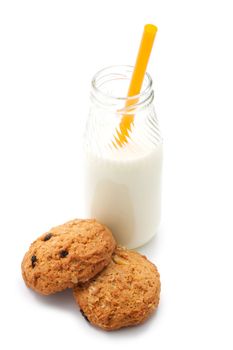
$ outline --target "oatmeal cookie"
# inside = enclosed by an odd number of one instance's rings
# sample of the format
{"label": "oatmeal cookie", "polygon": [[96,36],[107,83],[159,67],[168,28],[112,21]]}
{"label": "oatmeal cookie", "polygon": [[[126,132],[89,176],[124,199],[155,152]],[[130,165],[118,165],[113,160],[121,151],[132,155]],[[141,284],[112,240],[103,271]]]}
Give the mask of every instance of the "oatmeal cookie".
{"label": "oatmeal cookie", "polygon": [[42,294],[47,295],[73,287],[78,283],[87,281],[98,273],[110,262],[112,254],[115,248],[115,241],[109,229],[95,220],[79,220],[77,219],[53,228],[41,236],[35,241],[31,245],[22,262],[22,275],[27,286]]}
{"label": "oatmeal cookie", "polygon": [[82,313],[92,324],[106,330],[114,330],[123,327],[136,325],[145,321],[157,307],[159,303],[160,291],[160,277],[156,267],[144,256],[135,251],[131,251],[121,247],[117,247],[113,255],[110,263],[104,270],[91,280],[86,283],[79,285],[74,288],[74,297],[79,306]]}

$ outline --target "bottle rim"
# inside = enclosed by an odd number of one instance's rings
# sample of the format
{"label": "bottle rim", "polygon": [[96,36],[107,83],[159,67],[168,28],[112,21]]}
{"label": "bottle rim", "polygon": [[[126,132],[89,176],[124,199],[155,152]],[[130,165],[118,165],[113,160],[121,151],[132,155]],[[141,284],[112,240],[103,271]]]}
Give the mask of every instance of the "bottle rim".
{"label": "bottle rim", "polygon": [[103,84],[99,84],[100,80],[104,78],[112,76],[112,80],[117,79],[117,75],[119,75],[118,71],[122,70],[122,72],[128,73],[132,74],[134,67],[130,65],[113,65],[104,68],[98,71],[94,76],[91,82],[91,84],[94,95],[97,99],[102,98],[104,99],[106,104],[110,104],[114,105],[116,103],[130,101],[132,100],[137,101],[136,106],[143,104],[149,100],[153,99],[153,92],[152,88],[153,82],[151,76],[147,71],[145,74],[144,80],[141,92],[139,94],[131,96],[117,96],[113,94],[107,93],[101,88]]}

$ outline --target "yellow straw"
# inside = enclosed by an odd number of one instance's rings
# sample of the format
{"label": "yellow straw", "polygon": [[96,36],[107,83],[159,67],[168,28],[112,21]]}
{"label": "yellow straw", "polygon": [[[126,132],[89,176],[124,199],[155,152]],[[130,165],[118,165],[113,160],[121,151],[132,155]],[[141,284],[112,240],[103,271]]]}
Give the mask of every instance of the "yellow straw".
{"label": "yellow straw", "polygon": [[[129,88],[127,97],[131,97],[140,94],[141,89],[149,59],[153,45],[154,39],[157,31],[157,27],[151,24],[145,24],[144,30],[136,61]],[[127,137],[129,136],[128,131],[130,131],[134,119],[134,115],[123,115],[120,123],[119,132],[117,129],[117,136],[114,137],[116,142],[118,146],[122,147],[121,146],[128,141]],[[133,104],[137,103],[138,99],[127,99],[125,107],[128,107]],[[115,148],[117,146],[114,144]]]}

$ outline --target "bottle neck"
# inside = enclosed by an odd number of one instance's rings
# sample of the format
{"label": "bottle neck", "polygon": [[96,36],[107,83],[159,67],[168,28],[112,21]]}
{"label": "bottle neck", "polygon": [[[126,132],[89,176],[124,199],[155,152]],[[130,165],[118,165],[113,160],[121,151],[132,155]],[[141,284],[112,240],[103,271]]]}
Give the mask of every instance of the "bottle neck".
{"label": "bottle neck", "polygon": [[122,114],[134,114],[142,109],[146,108],[152,104],[154,98],[154,94],[152,86],[152,79],[148,73],[145,74],[145,76],[140,94],[132,96],[127,96],[130,82],[134,66],[111,66],[100,71],[95,75],[92,81],[91,96],[91,100],[93,104],[97,107],[107,110],[111,112]]}

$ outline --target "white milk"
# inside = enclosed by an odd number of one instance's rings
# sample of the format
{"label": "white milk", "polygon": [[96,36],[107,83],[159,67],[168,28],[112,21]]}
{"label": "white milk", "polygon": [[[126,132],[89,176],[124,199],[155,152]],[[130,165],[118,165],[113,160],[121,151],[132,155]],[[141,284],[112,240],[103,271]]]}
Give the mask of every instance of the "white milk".
{"label": "white milk", "polygon": [[135,248],[141,246],[151,239],[156,232],[160,222],[161,180],[162,154],[162,144],[160,143],[156,146],[148,150],[138,151],[135,152],[125,146],[123,152],[119,152],[118,156],[113,151],[112,158],[109,154],[103,157],[98,156],[93,153],[87,152],[86,161],[86,195],[87,213],[89,217],[94,217],[109,227],[112,231],[118,243],[129,248]]}

